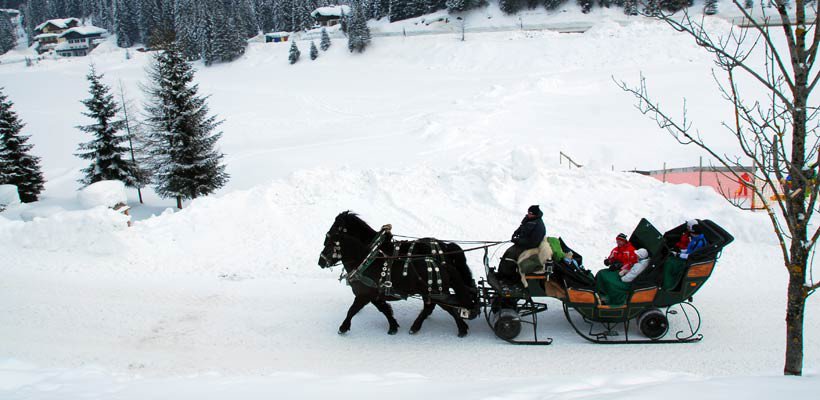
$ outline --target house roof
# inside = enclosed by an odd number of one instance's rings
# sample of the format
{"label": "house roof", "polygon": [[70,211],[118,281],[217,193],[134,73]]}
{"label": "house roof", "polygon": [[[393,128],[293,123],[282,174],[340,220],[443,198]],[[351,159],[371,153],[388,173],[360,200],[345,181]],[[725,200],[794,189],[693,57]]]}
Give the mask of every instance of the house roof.
{"label": "house roof", "polygon": [[265,35],[266,37],[277,38],[288,37],[290,36],[290,32],[289,32],[279,31],[281,32],[276,32],[266,33]]}
{"label": "house roof", "polygon": [[60,34],[56,33],[43,33],[45,34],[40,34],[35,36],[34,38],[35,40],[39,40],[47,38],[55,38],[60,36]]}
{"label": "house roof", "polygon": [[342,14],[347,15],[351,14],[349,6],[345,5],[339,6],[332,6],[322,7],[318,8],[311,13],[311,15],[314,19],[320,16],[329,17],[341,17]]}
{"label": "house roof", "polygon": [[49,23],[55,26],[60,29],[64,29],[68,28],[71,23],[74,22],[78,24],[80,23],[80,20],[76,18],[66,18],[62,19],[54,19],[48,20],[35,27],[34,30],[36,31],[44,29]]}
{"label": "house roof", "polygon": [[65,31],[60,34],[60,37],[64,37],[72,33],[75,33],[80,35],[85,36],[97,35],[107,33],[107,30],[94,26],[81,26],[72,28]]}

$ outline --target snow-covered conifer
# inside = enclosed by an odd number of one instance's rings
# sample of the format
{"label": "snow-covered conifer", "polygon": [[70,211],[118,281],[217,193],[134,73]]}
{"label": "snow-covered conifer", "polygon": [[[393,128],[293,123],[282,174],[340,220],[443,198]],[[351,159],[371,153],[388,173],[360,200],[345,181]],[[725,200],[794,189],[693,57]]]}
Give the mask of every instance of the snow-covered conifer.
{"label": "snow-covered conifer", "polygon": [[44,187],[44,179],[39,165],[40,161],[38,157],[32,156],[30,152],[33,146],[27,143],[29,137],[20,134],[24,125],[18,118],[16,113],[12,110],[13,104],[7,97],[0,87],[0,184],[9,184],[17,186],[21,201],[26,202],[32,202],[37,200]]}
{"label": "snow-covered conifer", "polygon": [[319,55],[318,50],[313,41],[311,41],[310,56],[311,60],[315,60],[318,56]]}
{"label": "snow-covered conifer", "polygon": [[293,41],[291,46],[289,50],[289,55],[288,59],[290,64],[295,64],[298,60],[300,56],[301,53],[298,48],[295,41]]}
{"label": "snow-covered conifer", "polygon": [[321,32],[321,36],[320,47],[323,51],[327,51],[331,45],[331,41],[326,29],[323,28]]}
{"label": "snow-covered conifer", "polygon": [[351,52],[355,51],[362,52],[369,45],[371,38],[370,30],[367,25],[366,17],[364,11],[357,8],[353,8],[348,35],[348,47]]}
{"label": "snow-covered conifer", "polygon": [[5,15],[0,14],[0,54],[4,54],[15,47],[17,42],[17,37],[15,31],[16,30],[9,18],[5,17]]}
{"label": "snow-covered conifer", "polygon": [[139,40],[138,15],[136,5],[132,0],[116,0],[114,4],[114,27],[117,38],[117,45],[120,47],[130,47]]}
{"label": "snow-covered conifer", "polygon": [[520,10],[522,5],[521,1],[517,0],[499,0],[499,8],[506,14],[515,14]]}
{"label": "snow-covered conifer", "polygon": [[544,0],[544,7],[548,10],[553,10],[557,8],[567,0]]}
{"label": "snow-covered conifer", "polygon": [[577,2],[581,9],[582,13],[586,13],[585,14],[590,12],[593,5],[593,0],[577,0]]}
{"label": "snow-covered conifer", "polygon": [[227,183],[229,176],[225,171],[225,165],[221,163],[223,155],[214,148],[222,133],[213,132],[222,123],[213,116],[208,116],[207,98],[198,96],[198,85],[193,84],[194,71],[173,43],[163,51],[157,53],[148,72],[150,81],[145,88],[147,101],[145,108],[150,140],[153,145],[150,152],[156,192],[161,196],[176,198],[178,207],[182,208],[182,200],[194,198],[212,193]]}
{"label": "snow-covered conifer", "polygon": [[718,9],[717,0],[705,0],[704,6],[704,10],[703,11],[705,15],[714,15],[717,13]]}
{"label": "snow-covered conifer", "polygon": [[124,127],[124,121],[118,118],[119,108],[110,92],[110,88],[101,82],[103,75],[97,74],[93,64],[87,77],[90,84],[89,92],[92,97],[82,101],[88,110],[82,114],[94,120],[93,124],[76,127],[81,130],[94,136],[93,140],[79,145],[77,156],[83,159],[91,160],[91,164],[83,170],[83,178],[79,181],[85,186],[103,180],[118,180],[123,182],[126,186],[137,187],[139,173],[136,166],[127,155],[129,149],[123,144],[129,139],[120,132]]}

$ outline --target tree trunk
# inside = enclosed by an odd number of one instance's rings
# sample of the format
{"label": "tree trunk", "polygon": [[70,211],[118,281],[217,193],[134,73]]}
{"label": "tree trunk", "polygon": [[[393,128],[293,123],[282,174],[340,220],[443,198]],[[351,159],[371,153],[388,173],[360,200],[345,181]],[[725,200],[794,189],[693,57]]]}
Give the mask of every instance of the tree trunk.
{"label": "tree trunk", "polygon": [[182,209],[182,200],[181,196],[176,196],[177,204],[178,209]]}
{"label": "tree trunk", "polygon": [[787,298],[788,298],[786,321],[787,325],[786,340],[786,357],[784,369],[784,374],[789,375],[802,376],[803,354],[803,325],[805,304],[804,269],[798,266],[793,266],[790,270],[790,275]]}

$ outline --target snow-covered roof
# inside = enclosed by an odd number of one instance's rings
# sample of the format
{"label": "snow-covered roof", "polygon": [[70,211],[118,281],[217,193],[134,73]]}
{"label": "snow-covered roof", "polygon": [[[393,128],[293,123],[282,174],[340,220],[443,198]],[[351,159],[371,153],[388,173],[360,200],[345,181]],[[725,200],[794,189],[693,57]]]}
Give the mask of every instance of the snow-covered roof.
{"label": "snow-covered roof", "polygon": [[56,19],[48,20],[35,27],[34,31],[38,30],[42,30],[46,25],[51,24],[61,29],[67,29],[72,22],[80,23],[80,20],[76,18],[65,18],[63,19]]}
{"label": "snow-covered roof", "polygon": [[13,9],[0,9],[0,13],[1,12],[5,13],[11,16],[17,16],[20,14],[19,10]]}
{"label": "snow-covered roof", "polygon": [[276,32],[266,33],[265,36],[270,37],[279,37],[277,38],[285,37],[289,37],[291,33],[289,32],[279,31],[281,32]]}
{"label": "snow-covered roof", "polygon": [[72,28],[65,31],[60,34],[60,37],[63,37],[71,33],[76,33],[85,36],[107,33],[107,30],[94,26],[81,26]]}
{"label": "snow-covered roof", "polygon": [[56,33],[43,33],[45,34],[40,34],[35,36],[34,38],[35,40],[39,40],[49,38],[55,38],[60,36],[60,34]]}
{"label": "snow-covered roof", "polygon": [[322,7],[318,8],[311,13],[311,17],[315,18],[319,16],[332,17],[341,17],[343,13],[345,15],[350,15],[350,7],[346,5],[342,5],[340,6],[330,6]]}

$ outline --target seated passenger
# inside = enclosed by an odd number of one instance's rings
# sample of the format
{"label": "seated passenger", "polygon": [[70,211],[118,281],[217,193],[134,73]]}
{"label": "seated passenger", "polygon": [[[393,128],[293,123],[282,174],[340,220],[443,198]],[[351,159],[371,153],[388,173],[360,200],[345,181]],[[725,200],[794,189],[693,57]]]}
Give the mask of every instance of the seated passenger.
{"label": "seated passenger", "polygon": [[687,230],[682,233],[680,239],[675,244],[675,248],[681,251],[686,250],[690,242],[691,236],[692,227],[698,223],[697,219],[694,219],[686,221]]}
{"label": "seated passenger", "polygon": [[631,265],[629,269],[621,269],[620,271],[606,270],[599,271],[595,278],[595,289],[601,300],[605,304],[616,306],[624,305],[627,301],[628,295],[632,288],[631,282],[642,272],[648,268],[650,262],[648,250],[641,248],[635,252],[638,261]]}
{"label": "seated passenger", "polygon": [[679,253],[679,257],[683,259],[687,259],[689,255],[693,253],[694,251],[707,245],[707,242],[702,232],[702,230],[699,224],[695,224],[689,229],[691,230],[689,243],[686,248]]}
{"label": "seated passenger", "polygon": [[604,265],[608,266],[610,270],[619,271],[624,268],[630,268],[637,260],[634,246],[627,240],[627,236],[624,233],[620,233],[616,238],[616,247],[612,250],[610,254],[604,261]]}

